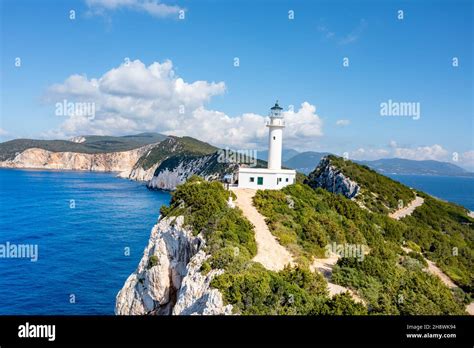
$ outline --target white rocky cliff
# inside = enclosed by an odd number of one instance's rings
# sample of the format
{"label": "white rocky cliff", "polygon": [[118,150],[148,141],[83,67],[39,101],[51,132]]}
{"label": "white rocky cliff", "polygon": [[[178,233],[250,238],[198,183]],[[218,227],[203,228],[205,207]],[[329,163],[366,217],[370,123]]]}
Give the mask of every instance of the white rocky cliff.
{"label": "white rocky cliff", "polygon": [[209,154],[211,155],[195,156],[183,156],[176,160],[172,159],[163,161],[157,168],[154,174],[147,184],[147,187],[152,189],[173,190],[180,184],[184,183],[188,178],[194,175],[198,175],[209,181],[217,180],[226,173],[236,173],[239,164],[231,163],[218,163],[218,154]]}
{"label": "white rocky cliff", "polygon": [[347,177],[337,168],[331,164],[329,158],[324,157],[320,162],[316,169],[308,175],[307,183],[314,188],[320,187],[325,189],[330,192],[341,194],[348,198],[354,198],[360,193],[360,186],[354,181]]}
{"label": "white rocky cliff", "polygon": [[38,148],[30,148],[18,154],[12,159],[0,162],[0,167],[17,168],[49,169],[64,170],[74,170],[103,171],[108,172],[112,171],[123,172],[130,172],[140,157],[155,144],[151,144],[132,150],[119,152],[99,153],[94,154],[73,152],[53,152]]}
{"label": "white rocky cliff", "polygon": [[148,245],[145,249],[143,256],[136,271],[128,277],[123,287],[117,295],[115,311],[116,315],[190,315],[194,314],[207,315],[223,315],[232,313],[232,305],[224,305],[221,293],[216,289],[210,288],[210,283],[215,276],[221,274],[221,270],[211,270],[205,275],[200,272],[202,264],[209,256],[203,251],[204,241],[201,236],[193,236],[190,230],[183,227],[183,216],[163,218],[153,227]]}

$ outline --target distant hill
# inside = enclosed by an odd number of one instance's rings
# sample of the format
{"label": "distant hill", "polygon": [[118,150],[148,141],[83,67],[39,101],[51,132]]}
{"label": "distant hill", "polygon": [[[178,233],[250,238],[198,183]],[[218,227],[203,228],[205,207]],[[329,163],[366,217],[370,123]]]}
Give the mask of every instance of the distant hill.
{"label": "distant hill", "polygon": [[[425,160],[421,161],[396,158],[382,159],[371,161],[354,161],[354,162],[365,165],[382,174],[395,174],[418,175],[460,176],[474,176],[474,173],[468,171],[452,163],[429,160]],[[326,152],[322,153],[318,152],[308,151],[299,153],[288,159],[284,160],[284,166],[294,169],[302,173],[307,174],[314,170],[319,163],[322,157],[330,154]]]}
{"label": "distant hill", "polygon": [[[293,149],[283,149],[282,152],[282,160],[283,162],[299,154],[299,152]],[[268,157],[268,150],[263,150],[261,151],[257,151],[257,158],[261,160],[267,161]]]}
{"label": "distant hill", "polygon": [[314,170],[314,169],[318,164],[320,162],[321,158],[329,154],[325,152],[324,153],[309,151],[305,152],[299,153],[292,157],[283,161],[285,166],[296,170],[302,173],[307,174]]}
{"label": "distant hill", "polygon": [[382,174],[401,174],[424,175],[462,176],[473,176],[474,174],[458,166],[451,163],[428,160],[419,161],[396,158],[392,158],[390,159],[383,159],[371,161],[357,161],[358,163],[366,165]]}
{"label": "distant hill", "polygon": [[[237,172],[239,165],[235,162],[229,162],[222,160],[221,156],[220,149],[209,144],[190,137],[181,137],[169,136],[169,137],[142,156],[137,162],[135,166],[140,172],[153,170],[153,174],[147,186],[150,188],[159,189],[174,190],[178,185],[194,175],[198,175],[209,180],[214,180],[221,179],[225,174],[233,175]],[[257,160],[256,167],[266,167],[268,162]]]}
{"label": "distant hill", "polygon": [[190,137],[181,137],[169,136],[163,141],[140,158],[136,165],[141,167],[146,170],[168,158],[172,156],[197,156],[208,155],[216,152],[218,148],[206,143]]}
{"label": "distant hill", "polygon": [[4,161],[9,159],[13,159],[16,155],[30,148],[38,148],[54,152],[70,152],[91,154],[98,153],[106,153],[132,150],[146,145],[159,142],[166,138],[166,136],[158,133],[142,133],[140,134],[115,137],[113,136],[86,136],[76,137],[71,140],[45,140],[23,139],[17,139],[0,143],[0,161]]}

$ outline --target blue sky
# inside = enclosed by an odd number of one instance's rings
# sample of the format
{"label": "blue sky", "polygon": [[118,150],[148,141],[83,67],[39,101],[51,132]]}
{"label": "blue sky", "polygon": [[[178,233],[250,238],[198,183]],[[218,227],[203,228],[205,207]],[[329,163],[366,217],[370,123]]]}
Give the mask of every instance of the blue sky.
{"label": "blue sky", "polygon": [[[240,148],[265,148],[266,134],[263,119],[276,98],[287,109],[293,104],[294,111],[287,114],[286,146],[302,150],[329,151],[357,158],[397,157],[453,161],[453,152],[457,153],[457,165],[474,168],[473,89],[473,6],[471,1],[206,1],[109,0],[65,1],[2,0],[1,105],[0,141],[21,137],[48,138],[65,138],[81,134],[123,134],[152,131],[191,136],[219,145]],[[55,115],[55,104],[62,101],[95,103],[95,119]],[[420,118],[380,116],[380,104],[388,101],[420,103]],[[76,20],[69,20],[70,9],[76,10]],[[123,66],[126,56],[131,60],[131,69]],[[459,67],[452,67],[453,56],[459,59]],[[343,57],[349,58],[349,67],[343,67]],[[397,19],[399,9],[404,11],[404,19]],[[21,67],[15,67],[16,57],[21,57]],[[186,19],[178,19],[180,9],[184,11]],[[290,10],[294,10],[294,19],[287,18]],[[236,56],[241,66],[233,66]]]}

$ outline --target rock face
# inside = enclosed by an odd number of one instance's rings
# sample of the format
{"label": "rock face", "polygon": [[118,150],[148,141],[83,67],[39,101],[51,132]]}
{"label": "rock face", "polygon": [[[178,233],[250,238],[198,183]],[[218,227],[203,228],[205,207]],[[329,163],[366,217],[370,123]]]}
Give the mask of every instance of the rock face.
{"label": "rock face", "polygon": [[149,182],[153,177],[154,173],[156,169],[159,165],[159,163],[157,163],[148,169],[144,169],[144,168],[136,164],[128,171],[124,171],[119,174],[120,177],[132,180]]}
{"label": "rock face", "polygon": [[151,144],[132,150],[120,152],[115,152],[91,154],[72,152],[52,152],[47,150],[36,148],[30,148],[20,153],[10,160],[0,162],[0,167],[17,168],[52,169],[63,170],[77,170],[100,171],[110,172],[111,171],[126,172],[131,170],[139,158],[155,144]]}
{"label": "rock face", "polygon": [[[131,150],[111,152],[94,152],[103,150],[106,145],[104,140],[91,149],[89,145],[88,151],[79,151],[70,150],[70,144],[61,144],[69,151],[55,151],[58,147],[53,141],[48,150],[40,148],[39,141],[25,139],[21,144],[5,146],[0,167],[11,168],[25,168],[44,169],[119,172],[119,176],[127,179],[146,182],[148,187],[152,189],[173,190],[193,175],[199,175],[208,180],[219,180],[226,174],[237,173],[238,163],[221,162],[218,148],[190,137],[178,137],[170,136],[163,140]],[[81,144],[87,141],[86,137],[81,136],[70,139],[74,143]],[[17,152],[16,149],[24,148],[24,141],[38,145]]]}
{"label": "rock face", "polygon": [[306,182],[309,185],[314,188],[320,187],[325,189],[328,191],[341,194],[348,198],[355,198],[360,191],[360,186],[354,181],[344,175],[339,169],[332,165],[328,157],[324,157],[314,171],[310,173]]}
{"label": "rock face", "polygon": [[154,175],[147,185],[150,189],[174,190],[176,186],[184,182],[193,175],[198,175],[207,180],[216,180],[225,174],[231,174],[236,172],[238,168],[238,164],[228,163],[220,163],[218,160],[219,156],[217,153],[201,156],[175,156],[164,161],[156,168]]}
{"label": "rock face", "polygon": [[215,276],[219,275],[223,271],[217,270],[211,270],[205,275],[201,274],[200,270],[203,263],[209,256],[202,249],[205,243],[201,236],[193,236],[191,232],[183,227],[183,216],[162,219],[154,227],[147,247],[136,271],[128,277],[123,287],[117,295],[115,311],[116,315],[142,315],[146,314],[159,315],[174,315],[211,314],[220,315],[232,313],[232,305],[225,306],[221,295],[219,291],[210,287],[210,283]]}

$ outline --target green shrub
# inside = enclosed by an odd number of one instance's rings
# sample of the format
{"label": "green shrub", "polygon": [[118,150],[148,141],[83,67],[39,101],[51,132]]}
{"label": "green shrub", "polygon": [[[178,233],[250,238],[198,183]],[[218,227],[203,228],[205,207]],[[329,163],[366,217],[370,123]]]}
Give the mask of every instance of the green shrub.
{"label": "green shrub", "polygon": [[149,269],[157,265],[158,263],[158,257],[156,255],[152,255],[151,257],[150,255],[148,262],[147,269]]}
{"label": "green shrub", "polygon": [[210,264],[208,263],[210,262],[205,261],[201,266],[200,271],[203,275],[207,275],[210,271],[212,269]]}

